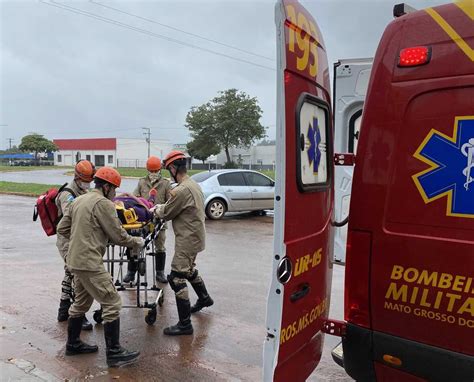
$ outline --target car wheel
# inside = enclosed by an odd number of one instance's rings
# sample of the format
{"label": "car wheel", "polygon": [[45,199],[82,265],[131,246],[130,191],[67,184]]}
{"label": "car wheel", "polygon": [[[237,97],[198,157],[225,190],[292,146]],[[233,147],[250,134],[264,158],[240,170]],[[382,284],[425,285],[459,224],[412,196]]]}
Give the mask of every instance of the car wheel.
{"label": "car wheel", "polygon": [[226,206],[224,201],[220,199],[212,199],[208,204],[206,208],[206,214],[209,219],[213,220],[217,220],[221,219],[224,215],[226,211]]}

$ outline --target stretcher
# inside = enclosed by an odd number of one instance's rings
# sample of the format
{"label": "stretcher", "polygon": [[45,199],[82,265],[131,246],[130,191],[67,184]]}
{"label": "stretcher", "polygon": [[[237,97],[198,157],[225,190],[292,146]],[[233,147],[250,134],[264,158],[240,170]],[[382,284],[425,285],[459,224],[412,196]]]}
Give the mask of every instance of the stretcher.
{"label": "stretcher", "polygon": [[[104,262],[108,271],[115,281],[115,285],[118,291],[125,291],[136,290],[136,305],[123,305],[122,308],[132,308],[149,309],[144,320],[149,325],[153,325],[157,317],[157,307],[163,305],[164,297],[163,289],[158,287],[156,283],[155,250],[155,239],[165,224],[161,219],[154,219],[149,222],[137,222],[130,224],[122,224],[122,226],[131,236],[139,236],[145,239],[145,243],[143,247],[137,251],[132,251],[128,248],[111,244],[107,246]],[[137,261],[136,282],[124,283],[123,278],[126,273],[124,271],[131,260],[131,256],[136,256],[133,261]],[[102,308],[94,311],[93,318],[97,323],[102,323]],[[147,263],[151,263],[152,267],[152,272],[147,272]],[[151,273],[153,282],[149,283],[149,273]]]}

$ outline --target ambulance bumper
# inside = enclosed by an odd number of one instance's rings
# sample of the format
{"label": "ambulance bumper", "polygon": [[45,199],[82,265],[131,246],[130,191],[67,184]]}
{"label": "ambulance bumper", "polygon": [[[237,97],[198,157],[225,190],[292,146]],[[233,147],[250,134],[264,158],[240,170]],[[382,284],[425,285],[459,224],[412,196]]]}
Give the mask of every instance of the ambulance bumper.
{"label": "ambulance bumper", "polygon": [[392,366],[384,361],[384,355],[393,356],[401,360],[401,365],[397,366],[396,370],[430,381],[445,381],[470,382],[474,381],[474,357],[467,355],[413,341],[360,327],[348,323],[346,327],[346,334],[343,338],[342,343],[343,352],[342,359],[345,370],[352,378],[358,381],[376,381],[375,362],[387,366]]}

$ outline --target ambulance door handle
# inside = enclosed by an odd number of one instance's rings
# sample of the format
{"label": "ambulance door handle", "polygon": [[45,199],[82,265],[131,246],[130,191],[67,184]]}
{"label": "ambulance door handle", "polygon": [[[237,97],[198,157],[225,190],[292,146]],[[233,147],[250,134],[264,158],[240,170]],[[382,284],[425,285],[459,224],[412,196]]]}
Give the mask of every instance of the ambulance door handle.
{"label": "ambulance door handle", "polygon": [[303,284],[300,290],[292,294],[291,293],[290,299],[293,303],[294,302],[306,296],[310,291],[310,289],[311,289],[309,284],[305,283],[306,284]]}

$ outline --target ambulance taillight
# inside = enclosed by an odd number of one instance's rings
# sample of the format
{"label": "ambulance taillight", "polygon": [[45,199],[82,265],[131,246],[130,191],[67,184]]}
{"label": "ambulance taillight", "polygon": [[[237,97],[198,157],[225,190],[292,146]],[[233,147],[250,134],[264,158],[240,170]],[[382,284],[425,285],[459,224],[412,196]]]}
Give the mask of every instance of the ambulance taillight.
{"label": "ambulance taillight", "polygon": [[431,57],[431,51],[430,47],[422,46],[416,46],[414,47],[405,48],[400,51],[398,63],[398,67],[410,67],[422,65],[426,64],[430,61]]}
{"label": "ambulance taillight", "polygon": [[371,241],[371,233],[360,231],[349,230],[348,235],[346,253],[345,295],[345,318],[346,322],[367,328],[371,328],[370,319],[369,303],[370,299],[369,280]]}

